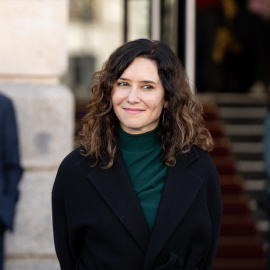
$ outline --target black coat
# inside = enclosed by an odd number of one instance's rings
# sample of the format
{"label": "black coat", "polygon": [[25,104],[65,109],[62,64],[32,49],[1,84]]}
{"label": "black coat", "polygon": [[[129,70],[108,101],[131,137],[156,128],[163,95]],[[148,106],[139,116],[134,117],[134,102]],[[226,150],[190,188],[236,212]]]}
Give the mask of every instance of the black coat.
{"label": "black coat", "polygon": [[14,109],[12,103],[10,99],[0,94],[0,221],[1,227],[5,228],[12,229],[13,223],[13,219],[15,211],[15,207],[18,197],[18,191],[17,186],[22,174],[22,169],[19,163],[19,151],[18,144],[17,129]]}
{"label": "black coat", "polygon": [[127,173],[120,151],[118,151],[113,166],[109,169],[103,169],[98,165],[90,168],[91,158],[81,156],[78,149],[69,154],[60,165],[54,185],[52,195],[53,224],[55,245],[57,254],[62,270],[149,270],[153,269],[158,270],[172,269],[177,270],[211,269],[216,253],[222,213],[222,204],[219,180],[215,166],[208,153],[195,146],[190,152],[179,157],[174,167],[169,168],[153,230],[149,232],[139,201]]}

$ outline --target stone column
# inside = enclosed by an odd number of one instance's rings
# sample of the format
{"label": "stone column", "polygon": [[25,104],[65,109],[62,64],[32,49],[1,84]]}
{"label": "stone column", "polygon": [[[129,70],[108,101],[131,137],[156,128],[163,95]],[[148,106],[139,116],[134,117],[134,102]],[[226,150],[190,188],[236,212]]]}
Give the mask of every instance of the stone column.
{"label": "stone column", "polygon": [[59,164],[66,154],[72,150],[73,146],[74,124],[74,99],[70,90],[59,82],[59,78],[67,69],[67,54],[66,33],[68,13],[68,0],[0,0],[0,31],[1,35],[0,48],[0,91],[12,99],[15,107],[18,125],[21,158],[21,162],[24,172],[19,188],[20,196],[16,211],[14,232],[7,233],[6,242],[6,270],[54,270],[60,269],[55,254],[53,242],[51,211],[51,191],[56,172]]}

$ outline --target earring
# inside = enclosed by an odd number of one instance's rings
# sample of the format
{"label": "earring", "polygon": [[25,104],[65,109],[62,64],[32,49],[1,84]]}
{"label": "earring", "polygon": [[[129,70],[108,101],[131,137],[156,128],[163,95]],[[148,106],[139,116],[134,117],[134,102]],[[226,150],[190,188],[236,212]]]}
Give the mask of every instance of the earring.
{"label": "earring", "polygon": [[165,112],[166,110],[164,106],[162,114],[162,125],[164,125],[165,119]]}

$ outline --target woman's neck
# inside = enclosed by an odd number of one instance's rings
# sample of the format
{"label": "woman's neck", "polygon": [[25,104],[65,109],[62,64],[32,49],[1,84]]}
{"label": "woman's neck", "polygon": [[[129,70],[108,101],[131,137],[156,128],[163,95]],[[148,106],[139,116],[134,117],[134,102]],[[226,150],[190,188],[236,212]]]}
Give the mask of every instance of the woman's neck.
{"label": "woman's neck", "polygon": [[132,134],[125,132],[119,125],[119,146],[121,150],[129,151],[130,152],[137,152],[146,151],[152,149],[153,147],[160,146],[159,137],[158,139],[157,131],[158,127],[151,131],[139,134]]}

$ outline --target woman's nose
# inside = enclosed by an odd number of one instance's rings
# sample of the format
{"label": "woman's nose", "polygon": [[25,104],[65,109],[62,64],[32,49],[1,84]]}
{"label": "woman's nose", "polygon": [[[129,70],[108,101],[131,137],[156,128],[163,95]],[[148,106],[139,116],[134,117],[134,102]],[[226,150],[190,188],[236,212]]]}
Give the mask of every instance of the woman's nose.
{"label": "woman's nose", "polygon": [[127,99],[127,103],[128,102],[132,104],[140,102],[140,100],[138,94],[138,89],[136,87],[132,87],[129,92]]}

